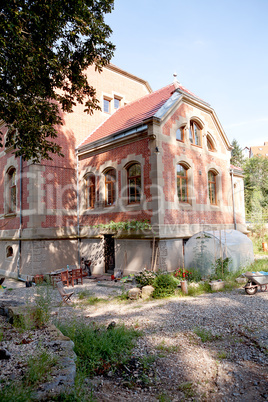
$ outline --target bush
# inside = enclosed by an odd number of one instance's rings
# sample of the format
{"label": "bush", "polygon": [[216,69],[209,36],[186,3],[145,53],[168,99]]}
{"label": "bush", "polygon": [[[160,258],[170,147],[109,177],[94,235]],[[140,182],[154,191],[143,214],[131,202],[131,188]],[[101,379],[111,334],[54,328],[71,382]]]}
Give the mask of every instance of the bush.
{"label": "bush", "polygon": [[173,295],[178,286],[179,282],[175,277],[167,273],[163,273],[158,275],[155,279],[153,283],[154,291],[152,295],[155,298],[167,297],[168,296]]}
{"label": "bush", "polygon": [[154,281],[157,276],[157,273],[143,269],[144,270],[135,275],[135,279],[138,285],[142,286],[141,287],[149,285],[153,285]]}

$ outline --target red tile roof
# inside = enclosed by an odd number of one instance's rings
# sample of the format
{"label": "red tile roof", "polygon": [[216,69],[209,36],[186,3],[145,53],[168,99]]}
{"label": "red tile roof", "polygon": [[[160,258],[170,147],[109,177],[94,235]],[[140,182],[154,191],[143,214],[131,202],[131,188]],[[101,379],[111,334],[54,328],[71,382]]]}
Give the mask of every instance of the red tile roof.
{"label": "red tile roof", "polygon": [[235,166],[231,164],[230,163],[230,168],[233,169],[242,171],[244,170],[240,167]]}
{"label": "red tile roof", "polygon": [[124,107],[120,108],[114,113],[103,123],[88,137],[83,142],[81,146],[88,144],[118,132],[126,130],[141,124],[145,120],[154,116],[155,114],[172,95],[176,89],[180,89],[188,94],[197,98],[196,96],[178,83],[173,83],[157,91],[151,93],[137,100],[130,103]]}

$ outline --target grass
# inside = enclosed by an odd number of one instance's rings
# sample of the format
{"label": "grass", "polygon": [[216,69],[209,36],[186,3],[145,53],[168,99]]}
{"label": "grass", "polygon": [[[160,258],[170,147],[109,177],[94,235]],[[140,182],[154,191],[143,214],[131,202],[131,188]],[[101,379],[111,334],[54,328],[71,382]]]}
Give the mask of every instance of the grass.
{"label": "grass", "polygon": [[194,328],[193,332],[200,338],[203,343],[208,342],[210,342],[218,339],[221,337],[218,335],[214,335],[211,331],[204,328],[199,327],[195,327],[197,328]]}
{"label": "grass", "polygon": [[180,350],[179,346],[175,345],[166,345],[164,339],[161,343],[156,346],[156,349],[160,351],[166,353],[164,354],[174,353],[178,352]]}
{"label": "grass", "polygon": [[184,393],[184,394],[186,398],[190,398],[194,397],[193,384],[190,382],[183,382],[185,383],[181,383],[178,387],[178,390]]}
{"label": "grass", "polygon": [[108,302],[108,300],[106,299],[96,297],[95,295],[90,292],[90,290],[81,290],[78,295],[78,299],[81,300],[83,305],[95,305],[102,302]]}
{"label": "grass", "polygon": [[102,326],[98,327],[93,324],[88,325],[82,322],[73,322],[69,324],[57,324],[62,333],[70,338],[75,344],[74,350],[78,358],[77,363],[77,369],[81,372],[85,372],[87,376],[91,377],[97,374],[102,374],[115,368],[117,364],[121,363],[128,358],[134,345],[134,341],[141,333],[133,329],[128,329],[123,325],[119,325],[109,330]]}
{"label": "grass", "polygon": [[7,385],[3,387],[0,391],[0,401],[3,402],[27,402],[32,400],[32,395],[34,390],[38,385],[42,381],[46,381],[49,377],[50,369],[55,366],[58,360],[54,357],[51,357],[45,350],[41,350],[37,355],[30,357],[27,363],[27,368],[24,375],[23,380],[19,381],[14,381]]}
{"label": "grass", "polygon": [[223,351],[219,351],[217,354],[217,358],[221,360],[228,358],[227,357],[227,352]]}

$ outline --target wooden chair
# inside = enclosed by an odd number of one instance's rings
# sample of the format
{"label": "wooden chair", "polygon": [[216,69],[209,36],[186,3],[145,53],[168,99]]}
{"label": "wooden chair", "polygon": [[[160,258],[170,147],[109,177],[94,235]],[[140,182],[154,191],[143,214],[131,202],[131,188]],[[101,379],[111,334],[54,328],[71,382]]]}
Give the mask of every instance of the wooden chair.
{"label": "wooden chair", "polygon": [[80,269],[73,269],[71,275],[71,282],[73,287],[74,285],[74,283],[78,284],[79,280],[81,281],[81,284],[83,284],[83,277],[82,268],[78,268]]}
{"label": "wooden chair", "polygon": [[64,271],[60,273],[61,277],[61,280],[64,285],[65,283],[68,288],[70,283],[71,277],[71,272],[67,270],[65,271]]}
{"label": "wooden chair", "polygon": [[58,282],[57,284],[57,288],[61,296],[64,303],[68,304],[68,299],[69,301],[74,292],[66,292],[63,286],[63,283],[62,282]]}

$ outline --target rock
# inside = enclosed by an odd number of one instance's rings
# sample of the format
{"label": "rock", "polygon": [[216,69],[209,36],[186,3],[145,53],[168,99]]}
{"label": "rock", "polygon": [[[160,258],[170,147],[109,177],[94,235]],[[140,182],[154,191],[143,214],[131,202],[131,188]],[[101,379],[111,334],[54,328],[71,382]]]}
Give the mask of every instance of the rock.
{"label": "rock", "polygon": [[154,290],[154,287],[149,285],[145,286],[142,289],[142,297],[143,299],[147,299],[150,298]]}
{"label": "rock", "polygon": [[133,288],[129,290],[128,293],[128,297],[133,300],[138,300],[141,294],[141,290],[138,288]]}
{"label": "rock", "polygon": [[107,326],[107,330],[111,330],[112,329],[116,326],[116,322],[114,321],[113,321]]}
{"label": "rock", "polygon": [[0,350],[0,360],[9,360],[11,358],[11,354],[5,349],[3,348],[1,349]]}

